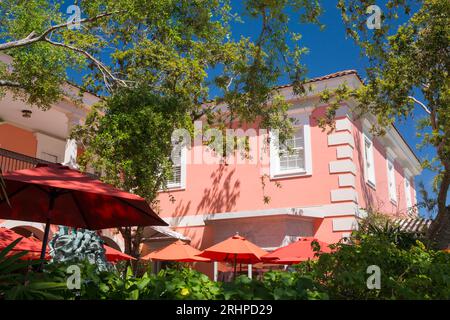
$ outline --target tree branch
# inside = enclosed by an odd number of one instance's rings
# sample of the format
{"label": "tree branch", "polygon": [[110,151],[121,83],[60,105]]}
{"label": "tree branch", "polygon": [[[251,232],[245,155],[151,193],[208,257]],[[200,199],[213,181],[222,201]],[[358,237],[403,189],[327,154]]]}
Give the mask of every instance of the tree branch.
{"label": "tree branch", "polygon": [[[28,36],[22,39],[17,40],[8,42],[0,45],[0,51],[16,48],[29,45],[33,43],[45,40],[46,36],[52,32],[56,30],[70,26],[73,22],[68,22],[56,25],[50,27],[41,34],[37,36],[35,31],[31,32]],[[102,18],[107,17],[120,12],[119,10],[115,12],[106,12],[90,18],[80,19],[80,24],[86,23],[93,22]]]}
{"label": "tree branch", "polygon": [[93,55],[86,51],[82,49],[66,44],[58,42],[53,41],[46,37],[44,40],[48,43],[53,44],[51,45],[62,47],[79,53],[83,55],[93,62],[102,73],[104,77],[105,84],[109,87],[109,83],[108,78],[122,86],[127,86],[126,82],[124,80],[120,79],[113,75],[109,69],[100,61],[93,56]]}
{"label": "tree branch", "polygon": [[0,78],[0,87],[3,86],[11,87],[15,87],[19,88],[21,87],[20,83],[7,80],[1,80]]}
{"label": "tree branch", "polygon": [[408,96],[408,98],[412,100],[417,104],[423,108],[426,113],[430,115],[431,113],[430,109],[423,103],[414,97],[412,96]]}

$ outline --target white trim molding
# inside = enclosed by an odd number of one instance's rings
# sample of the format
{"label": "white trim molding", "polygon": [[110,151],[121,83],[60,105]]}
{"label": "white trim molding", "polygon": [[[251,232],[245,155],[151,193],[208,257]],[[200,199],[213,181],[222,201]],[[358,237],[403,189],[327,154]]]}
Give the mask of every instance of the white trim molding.
{"label": "white trim molding", "polygon": [[395,163],[393,159],[388,155],[386,158],[387,177],[388,191],[390,201],[394,203],[395,205],[397,202],[397,192],[396,188],[395,167]]}
{"label": "white trim molding", "polygon": [[349,159],[353,159],[353,149],[351,146],[347,145],[345,146],[338,146],[336,149],[336,155],[337,159],[344,159],[348,158]]}
{"label": "white trim molding", "polygon": [[371,135],[363,131],[361,136],[361,140],[363,158],[364,170],[363,170],[365,182],[369,185],[374,188],[376,187],[376,175],[375,166],[374,147],[374,143],[373,139]]}
{"label": "white trim molding", "polygon": [[332,220],[333,230],[334,231],[347,231],[356,230],[358,226],[358,224],[356,218],[352,217],[347,217],[345,218],[335,218]]}
{"label": "white trim molding", "polygon": [[333,133],[328,135],[328,146],[332,146],[345,145],[345,144],[349,145],[354,148],[355,144],[353,136],[350,132],[341,132],[337,133]]}
{"label": "white trim molding", "polygon": [[330,195],[331,193],[331,202],[335,202],[350,201],[357,202],[357,192],[352,188],[341,188],[339,189],[331,190]]}
{"label": "white trim molding", "polygon": [[187,164],[187,147],[183,146],[180,151],[181,154],[180,159],[180,183],[168,183],[167,185],[167,189],[172,191],[179,190],[183,190],[186,188],[186,184]]}
{"label": "white trim molding", "polygon": [[355,176],[352,174],[343,174],[338,176],[338,183],[339,187],[350,187],[355,188]]}
{"label": "white trim molding", "polygon": [[295,218],[311,219],[340,216],[359,216],[359,209],[355,203],[336,203],[319,206],[299,207],[278,208],[232,212],[226,212],[202,215],[189,215],[178,217],[163,217],[164,221],[173,227],[188,227],[205,226],[206,223],[217,221],[236,219],[256,218],[259,219],[266,217],[281,216]]}
{"label": "white trim molding", "polygon": [[28,227],[33,227],[43,232],[44,232],[45,226],[45,224],[43,223],[31,222],[27,221],[15,220],[4,220],[4,221],[0,223],[0,227],[4,227],[9,229],[17,227],[25,227],[30,226]]}
{"label": "white trim molding", "polygon": [[411,182],[410,176],[409,175],[405,173],[404,180],[404,188],[405,196],[406,208],[409,209],[411,208],[413,204],[412,201]]}
{"label": "white trim molding", "polygon": [[346,118],[336,120],[335,126],[335,130],[336,132],[341,131],[347,131],[352,132],[352,124],[348,117],[344,117]]}
{"label": "white trim molding", "polygon": [[356,174],[356,167],[353,161],[349,160],[339,160],[335,161],[331,161],[329,164],[329,169],[330,173],[349,173]]}

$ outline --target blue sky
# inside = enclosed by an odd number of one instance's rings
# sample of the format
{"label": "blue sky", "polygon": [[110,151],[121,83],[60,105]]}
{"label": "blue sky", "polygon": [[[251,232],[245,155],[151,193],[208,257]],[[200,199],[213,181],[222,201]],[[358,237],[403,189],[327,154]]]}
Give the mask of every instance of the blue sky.
{"label": "blue sky", "polygon": [[[353,40],[346,38],[344,26],[341,20],[340,12],[336,7],[337,0],[327,0],[322,2],[324,6],[324,12],[320,19],[325,26],[324,31],[315,25],[308,25],[302,24],[294,19],[289,23],[289,29],[302,34],[301,45],[309,48],[309,53],[304,56],[303,63],[308,69],[308,78],[311,78],[328,74],[343,70],[354,69],[364,78],[365,76],[365,69],[367,61],[365,57],[361,56],[359,47],[357,47]],[[416,129],[415,122],[418,117],[422,117],[426,114],[418,109],[415,118],[397,122],[397,127],[420,159],[431,158],[435,155],[433,148],[428,148],[420,150],[416,147],[420,140],[416,135]],[[259,31],[260,22],[244,17],[244,23],[238,23],[234,24],[232,29],[234,38],[238,38],[242,35],[254,38]],[[434,173],[428,170],[424,170],[422,174],[416,178],[416,186],[419,181],[424,181],[426,189],[431,190]],[[242,12],[242,5],[240,1],[232,1],[234,10],[239,13]],[[284,84],[288,83],[288,77],[281,78],[278,84]],[[383,9],[384,0],[375,1]],[[74,79],[79,79],[79,75],[72,74]],[[425,211],[421,209],[421,215],[426,215]],[[65,10],[66,6],[71,1],[68,1],[62,10]],[[417,194],[419,202],[421,194]]]}

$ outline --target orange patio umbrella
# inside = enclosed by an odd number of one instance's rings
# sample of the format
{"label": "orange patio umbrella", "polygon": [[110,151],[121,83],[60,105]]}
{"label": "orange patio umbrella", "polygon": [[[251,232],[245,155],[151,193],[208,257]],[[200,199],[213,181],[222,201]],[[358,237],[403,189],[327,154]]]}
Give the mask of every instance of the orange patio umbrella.
{"label": "orange patio umbrella", "polygon": [[115,263],[119,261],[128,260],[135,260],[137,259],[120,251],[106,245],[104,245],[105,253],[105,255],[107,259],[107,261]]}
{"label": "orange patio umbrella", "polygon": [[262,261],[260,258],[268,253],[243,237],[237,234],[223,241],[204,250],[199,256],[210,259],[215,261],[230,262],[234,263],[234,276],[236,276],[236,269],[237,263],[254,264]]}
{"label": "orange patio umbrella", "polygon": [[[42,247],[42,242],[36,238],[32,237],[27,238],[23,236],[18,234],[12,230],[0,226],[0,250],[2,250],[12,243],[14,241],[20,238],[22,238],[11,251],[6,255],[8,256],[16,254],[23,251],[27,251],[29,252],[20,259],[24,260],[39,260],[40,258]],[[46,248],[44,259],[46,260],[50,259],[48,248]]]}
{"label": "orange patio umbrella", "polygon": [[314,246],[314,243],[316,243],[321,247],[319,252],[324,253],[330,253],[331,249],[329,248],[329,244],[318,240],[313,237],[304,237],[295,242],[284,247],[282,247],[262,257],[262,260],[267,263],[282,264],[295,264],[304,261],[317,258],[316,254],[317,252],[313,250]]}
{"label": "orange patio umbrella", "polygon": [[148,254],[141,259],[145,260],[166,261],[191,262],[209,262],[211,259],[196,256],[202,252],[180,240],[177,241],[159,250],[154,251]]}

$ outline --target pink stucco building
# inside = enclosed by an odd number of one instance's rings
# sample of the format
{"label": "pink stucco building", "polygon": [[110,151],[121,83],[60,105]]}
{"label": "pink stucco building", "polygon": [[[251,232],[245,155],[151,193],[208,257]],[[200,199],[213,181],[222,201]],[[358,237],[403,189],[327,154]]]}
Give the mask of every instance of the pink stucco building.
{"label": "pink stucco building", "polygon": [[[164,192],[159,196],[162,217],[177,231],[191,238],[191,243],[200,248],[216,243],[238,232],[265,249],[271,250],[287,244],[300,236],[314,236],[326,242],[334,243],[350,233],[356,226],[358,217],[364,217],[366,208],[372,207],[388,214],[401,216],[414,213],[409,209],[416,204],[414,177],[421,172],[419,161],[396,129],[392,126],[384,137],[375,137],[370,133],[371,123],[375,120],[369,115],[357,120],[351,114],[352,101],[346,101],[338,112],[335,130],[330,133],[319,128],[317,120],[323,113],[327,105],[320,105],[318,94],[326,88],[331,89],[345,83],[353,88],[363,84],[355,71],[344,71],[311,80],[312,91],[305,96],[294,96],[290,86],[281,87],[281,92],[292,105],[288,115],[297,119],[295,137],[288,142],[293,148],[292,153],[283,155],[271,144],[259,156],[267,161],[228,162],[211,164],[211,160],[198,162],[198,155],[208,155],[207,147],[194,143],[182,153],[182,160],[178,170],[177,183],[171,184],[168,192]],[[264,197],[270,197],[270,202],[263,201]],[[256,138],[262,136],[258,132]]]}
{"label": "pink stucco building", "polygon": [[[288,143],[293,150],[288,154],[283,146],[277,148],[274,137],[263,147],[264,140],[274,132],[261,130],[254,124],[248,126],[255,131],[247,131],[258,147],[257,156],[244,162],[236,153],[235,161],[214,159],[207,147],[194,141],[181,151],[181,162],[176,166],[174,178],[159,198],[159,213],[170,226],[171,230],[152,230],[148,233],[159,235],[144,244],[143,254],[163,245],[175,238],[189,239],[193,245],[201,249],[223,240],[237,232],[263,248],[271,250],[287,244],[302,236],[314,236],[323,241],[333,243],[350,233],[357,225],[358,218],[363,217],[368,206],[393,215],[408,215],[416,202],[414,177],[421,173],[420,162],[395,127],[388,128],[386,136],[373,136],[369,129],[374,120],[371,114],[355,120],[350,110],[354,101],[345,101],[338,111],[335,130],[330,133],[319,128],[317,119],[323,114],[326,106],[320,103],[319,94],[325,89],[333,89],[344,83],[355,88],[363,84],[355,71],[344,71],[310,80],[311,91],[305,96],[295,96],[290,86],[279,87],[280,91],[292,106],[288,114],[296,120],[296,133]],[[76,163],[77,143],[67,138],[73,124],[82,122],[90,106],[99,99],[87,93],[81,108],[66,100],[59,102],[46,112],[32,109],[31,118],[24,118],[22,110],[31,109],[8,94],[0,102],[0,164],[5,171],[12,167],[10,158],[15,158],[32,164],[37,158],[53,162]],[[43,226],[35,223],[11,221],[0,221],[0,226],[27,228],[38,235]],[[109,245],[123,249],[123,241],[114,230],[105,230],[104,235]],[[77,90],[73,87],[68,87],[68,91]]]}

